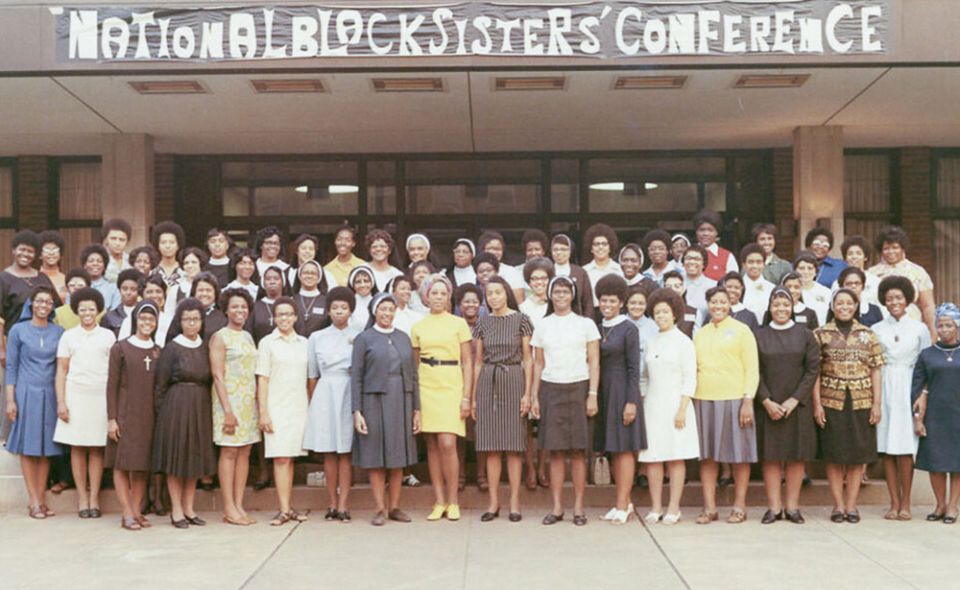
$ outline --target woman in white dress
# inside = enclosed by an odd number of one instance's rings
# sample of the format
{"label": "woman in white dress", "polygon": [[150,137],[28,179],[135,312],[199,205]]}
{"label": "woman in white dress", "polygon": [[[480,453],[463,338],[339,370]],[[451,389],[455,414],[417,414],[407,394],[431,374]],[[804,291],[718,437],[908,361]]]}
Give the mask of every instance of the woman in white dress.
{"label": "woman in white dress", "polygon": [[290,297],[279,297],[274,306],[274,317],[277,328],[269,335],[264,337],[259,344],[257,368],[257,391],[260,429],[264,432],[265,457],[273,460],[273,469],[279,505],[279,510],[269,524],[279,526],[293,520],[300,522],[308,519],[291,508],[291,500],[294,471],[294,458],[305,455],[303,444],[307,419],[308,401],[307,387],[308,371],[307,339],[297,334],[294,330],[297,314],[296,303]]}
{"label": "woman in white dress", "polygon": [[914,427],[911,396],[914,367],[921,351],[931,345],[929,330],[924,323],[909,316],[906,309],[915,298],[915,288],[908,278],[894,275],[881,280],[878,289],[879,298],[890,314],[872,327],[884,351],[884,364],[882,370],[882,403],[881,420],[877,426],[878,452],[883,454],[886,481],[890,498],[890,508],[884,517],[888,520],[911,520],[911,492],[914,466],[913,457],[917,450],[918,440]]}
{"label": "woman in white dress", "polygon": [[829,309],[832,296],[830,289],[817,282],[818,262],[816,258],[811,252],[803,251],[794,260],[794,270],[800,276],[802,292],[802,302],[816,313],[819,326],[825,325],[827,320],[827,313]]}
{"label": "woman in white dress", "polygon": [[[671,526],[681,519],[680,505],[686,473],[685,460],[699,457],[699,443],[695,412],[691,401],[696,391],[697,371],[696,353],[693,342],[676,328],[677,319],[684,316],[684,304],[680,296],[670,289],[658,289],[648,299],[654,322],[660,330],[647,342],[642,366],[641,383],[648,448],[639,452],[638,461],[645,463],[652,503],[651,511],[645,516],[645,521],[652,524],[658,521]],[[670,477],[670,492],[668,510],[663,514],[662,491],[665,463]]]}
{"label": "woman in white dress", "polygon": [[71,308],[80,319],[80,325],[65,332],[59,342],[57,353],[56,391],[58,420],[54,434],[54,442],[71,446],[71,465],[77,491],[79,518],[100,518],[99,498],[108,425],[106,392],[110,350],[116,340],[112,331],[97,325],[97,316],[103,311],[104,297],[94,288],[82,288],[71,295]]}
{"label": "woman in white dress", "polygon": [[325,520],[351,521],[348,504],[352,471],[351,452],[353,441],[353,418],[351,408],[350,372],[353,343],[360,331],[349,322],[356,304],[353,292],[344,287],[335,287],[327,294],[327,327],[313,333],[308,339],[308,376],[309,408],[303,446],[306,450],[324,454],[324,470],[329,501]]}

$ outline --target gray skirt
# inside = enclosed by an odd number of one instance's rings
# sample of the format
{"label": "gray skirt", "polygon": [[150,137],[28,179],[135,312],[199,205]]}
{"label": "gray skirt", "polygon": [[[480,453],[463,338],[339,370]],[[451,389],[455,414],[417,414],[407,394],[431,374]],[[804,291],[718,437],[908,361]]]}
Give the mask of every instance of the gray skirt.
{"label": "gray skirt", "polygon": [[368,434],[361,435],[355,431],[352,452],[352,463],[357,467],[367,469],[390,469],[406,467],[417,463],[417,450],[412,428],[413,404],[413,394],[403,392],[403,383],[401,375],[389,375],[387,383],[387,393],[364,393],[361,398],[362,406],[361,410],[367,425]]}
{"label": "gray skirt", "polygon": [[539,395],[540,415],[538,442],[541,449],[553,451],[585,450],[590,447],[586,409],[586,403],[589,387],[589,381],[585,380],[580,382],[565,384],[541,382]]}
{"label": "gray skirt", "polygon": [[720,401],[694,400],[699,436],[701,460],[708,459],[723,463],[754,463],[758,461],[755,421],[746,428],[741,428],[739,422],[739,413],[742,399]]}

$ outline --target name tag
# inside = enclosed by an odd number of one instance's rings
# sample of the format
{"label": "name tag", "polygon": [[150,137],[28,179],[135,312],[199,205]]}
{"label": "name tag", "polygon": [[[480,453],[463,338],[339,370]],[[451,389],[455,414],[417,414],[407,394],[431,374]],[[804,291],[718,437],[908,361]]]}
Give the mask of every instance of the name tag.
{"label": "name tag", "polygon": [[324,313],[325,309],[324,307],[313,307],[312,312],[314,314],[322,315]]}
{"label": "name tag", "polygon": [[795,317],[795,321],[798,323],[807,323],[807,317],[803,315],[799,315]]}
{"label": "name tag", "polygon": [[691,322],[696,322],[696,314],[685,314],[684,317],[684,321]]}

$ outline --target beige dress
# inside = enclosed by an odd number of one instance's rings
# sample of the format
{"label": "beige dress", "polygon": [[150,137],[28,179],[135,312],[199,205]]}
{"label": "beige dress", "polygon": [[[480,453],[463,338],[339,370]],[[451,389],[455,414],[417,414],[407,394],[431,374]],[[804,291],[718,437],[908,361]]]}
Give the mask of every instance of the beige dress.
{"label": "beige dress", "polygon": [[277,329],[260,341],[256,375],[269,377],[267,408],[272,425],[273,433],[264,433],[265,457],[292,457],[306,455],[303,445],[308,409],[307,383],[308,367],[307,339],[295,333],[282,337]]}

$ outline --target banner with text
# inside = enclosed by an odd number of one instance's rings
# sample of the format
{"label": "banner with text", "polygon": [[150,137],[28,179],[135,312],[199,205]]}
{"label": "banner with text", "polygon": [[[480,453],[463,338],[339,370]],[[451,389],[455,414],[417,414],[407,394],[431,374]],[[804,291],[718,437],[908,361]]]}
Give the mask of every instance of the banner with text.
{"label": "banner with text", "polygon": [[112,61],[177,60],[210,61],[340,57],[413,56],[582,57],[609,58],[693,55],[709,56],[882,54],[890,50],[890,0],[861,0],[842,2],[823,0],[788,0],[764,2],[590,2],[546,5],[463,2],[434,7],[337,7],[320,4],[295,6],[196,8],[93,7],[89,6],[50,8],[56,19],[57,59],[62,62],[81,60]]}

